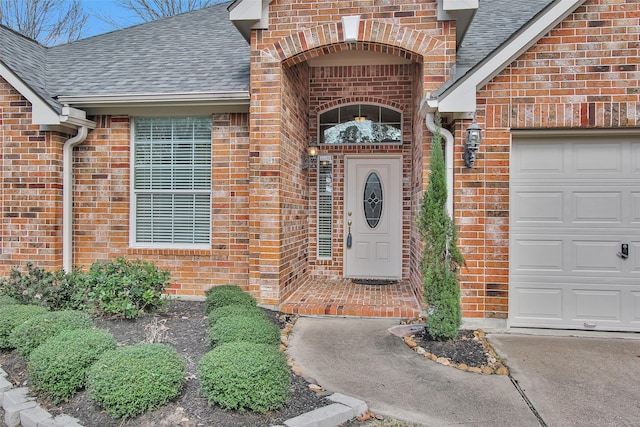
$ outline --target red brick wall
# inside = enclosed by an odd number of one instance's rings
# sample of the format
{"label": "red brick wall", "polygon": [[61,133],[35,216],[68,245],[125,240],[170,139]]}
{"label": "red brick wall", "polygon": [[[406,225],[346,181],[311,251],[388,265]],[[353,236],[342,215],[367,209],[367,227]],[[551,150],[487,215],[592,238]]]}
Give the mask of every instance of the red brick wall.
{"label": "red brick wall", "polygon": [[[334,159],[334,185],[341,189],[344,153],[402,152],[404,156],[404,170],[410,171],[413,165],[422,161],[411,151],[416,149],[411,143],[415,110],[425,91],[433,91],[445,81],[455,54],[455,30],[453,22],[436,22],[436,1],[383,4],[372,0],[355,3],[348,1],[325,2],[296,0],[271,2],[269,10],[269,29],[252,31],[251,88],[251,205],[262,208],[251,213],[250,258],[250,286],[261,289],[260,295],[268,301],[279,302],[289,293],[289,278],[297,275],[290,267],[297,265],[299,275],[304,273],[304,265],[290,262],[293,247],[306,249],[309,240],[308,257],[313,264],[315,257],[315,219],[311,216],[308,223],[311,234],[296,233],[286,241],[276,237],[284,235],[290,216],[281,207],[291,204],[297,207],[300,199],[282,192],[274,198],[269,189],[278,182],[282,188],[288,188],[288,179],[298,183],[296,173],[286,171],[290,158],[300,165],[300,159],[288,155],[297,152],[290,147],[292,125],[284,120],[290,107],[304,108],[304,101],[288,99],[307,92],[303,90],[293,92],[288,89],[303,83],[297,72],[291,73],[292,68],[316,57],[340,51],[363,50],[393,54],[409,60],[418,65],[405,67],[400,74],[397,66],[377,67],[344,67],[312,69],[310,109],[310,137],[314,137],[318,108],[329,107],[327,99],[321,102],[319,92],[313,94],[315,82],[321,82],[319,73],[327,73],[334,84],[343,72],[340,93],[322,93],[329,100],[337,102],[379,102],[382,97],[394,103],[406,112],[404,129],[407,145],[392,148],[384,147],[333,149]],[[403,275],[408,278],[412,249],[408,242],[416,233],[411,231],[413,198],[417,195],[412,186],[412,176],[408,171],[403,180],[405,243],[403,247],[404,264]],[[313,267],[314,273],[329,276],[341,273],[342,216],[340,195],[335,196],[335,256],[331,262],[316,262]],[[358,43],[344,43],[341,16],[361,15]],[[387,81],[376,89],[367,88],[361,84],[367,73],[383,81],[385,72]],[[315,189],[314,172],[310,172],[308,207],[309,212],[315,212]],[[298,153],[307,146],[307,138],[298,140]],[[273,222],[273,212],[279,212],[279,221]],[[392,90],[393,80],[400,77],[397,87]],[[302,121],[294,121],[296,127]]]}
{"label": "red brick wall", "polygon": [[637,37],[640,26],[640,1],[590,0],[521,56],[480,91],[477,98],[480,125],[484,130],[484,142],[474,169],[464,169],[462,159],[463,133],[469,123],[459,123],[456,129],[456,212],[461,231],[460,240],[467,262],[462,278],[464,315],[468,317],[487,317],[506,318],[508,313],[509,167],[511,138],[510,129],[591,128],[631,127],[640,125],[640,42]]}
{"label": "red brick wall", "polygon": [[0,195],[2,206],[0,274],[7,274],[11,267],[22,267],[29,261],[39,266],[53,268],[61,268],[62,229],[62,146],[68,136],[50,132],[40,132],[39,127],[31,124],[31,104],[9,85],[5,80],[0,78],[0,121],[1,171],[2,191]]}

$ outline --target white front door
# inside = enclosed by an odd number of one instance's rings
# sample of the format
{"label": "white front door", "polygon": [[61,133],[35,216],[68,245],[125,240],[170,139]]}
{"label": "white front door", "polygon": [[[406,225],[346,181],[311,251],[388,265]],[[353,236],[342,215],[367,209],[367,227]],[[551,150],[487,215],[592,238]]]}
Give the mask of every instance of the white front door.
{"label": "white front door", "polygon": [[350,278],[377,278],[400,279],[402,271],[402,168],[402,160],[400,156],[387,156],[383,157],[345,157],[346,177],[344,203],[345,226],[344,253],[344,276]]}

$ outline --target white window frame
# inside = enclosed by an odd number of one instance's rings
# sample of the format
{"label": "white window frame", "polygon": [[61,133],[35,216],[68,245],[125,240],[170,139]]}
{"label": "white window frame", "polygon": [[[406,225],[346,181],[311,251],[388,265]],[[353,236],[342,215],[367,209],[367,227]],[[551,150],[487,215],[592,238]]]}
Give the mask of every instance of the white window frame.
{"label": "white window frame", "polygon": [[[188,189],[136,189],[136,142],[136,129],[137,123],[148,120],[176,120],[188,119],[206,121],[210,130],[211,128],[211,117],[136,117],[131,119],[130,134],[130,150],[131,154],[130,163],[130,235],[129,242],[131,248],[170,249],[210,249],[212,236],[212,211],[211,207],[213,182],[211,176],[208,188],[204,188],[198,189],[194,188]],[[207,225],[206,226],[207,231],[206,242],[199,243],[189,242],[138,242],[137,237],[137,207],[138,195],[142,194],[161,195],[208,195],[208,205],[206,211],[208,218],[206,218]],[[212,160],[212,138],[210,132],[208,142],[210,146],[209,167],[209,174],[211,174]],[[171,150],[172,155],[176,154],[173,146]],[[172,231],[172,237],[175,237],[175,231]],[[195,182],[195,175],[192,180]],[[150,178],[148,182],[153,182]],[[173,227],[176,222],[172,222]],[[187,139],[181,141],[190,141]],[[172,130],[174,125],[172,122]]]}

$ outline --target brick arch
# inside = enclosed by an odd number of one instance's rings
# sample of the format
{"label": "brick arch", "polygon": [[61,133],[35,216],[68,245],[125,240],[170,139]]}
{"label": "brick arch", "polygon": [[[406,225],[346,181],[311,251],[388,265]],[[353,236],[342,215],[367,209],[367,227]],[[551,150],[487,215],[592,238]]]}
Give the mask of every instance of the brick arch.
{"label": "brick arch", "polygon": [[314,113],[317,115],[321,113],[338,107],[342,105],[353,104],[368,104],[385,106],[404,113],[405,107],[398,103],[381,98],[365,96],[356,96],[354,97],[346,97],[330,101],[320,105],[314,109]]}
{"label": "brick arch", "polygon": [[360,24],[358,42],[345,42],[341,22],[323,24],[316,27],[304,29],[281,39],[262,53],[280,60],[286,68],[325,54],[353,50],[367,50],[391,54],[405,58],[418,63],[422,62],[422,57],[444,43],[440,40],[417,30],[396,24],[377,21],[363,20]]}

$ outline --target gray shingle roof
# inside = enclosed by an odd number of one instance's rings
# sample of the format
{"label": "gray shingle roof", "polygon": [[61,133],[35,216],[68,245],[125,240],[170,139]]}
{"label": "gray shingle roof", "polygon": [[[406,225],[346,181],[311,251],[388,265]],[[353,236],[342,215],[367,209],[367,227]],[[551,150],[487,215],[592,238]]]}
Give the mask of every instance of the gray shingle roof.
{"label": "gray shingle roof", "polygon": [[222,3],[207,8],[50,48],[47,57],[49,91],[52,96],[127,94],[192,93],[219,91],[239,91],[248,90],[250,52],[249,45],[229,20],[227,8],[230,3]]}
{"label": "gray shingle roof", "polygon": [[457,52],[456,71],[455,75],[436,91],[435,96],[443,93],[457,82],[470,70],[492,55],[498,48],[510,40],[514,35],[548,6],[558,0],[480,0],[478,9]]}
{"label": "gray shingle roof", "polygon": [[0,61],[28,86],[44,101],[51,105],[54,109],[59,110],[59,106],[49,95],[46,86],[46,47],[7,28],[0,25]]}

